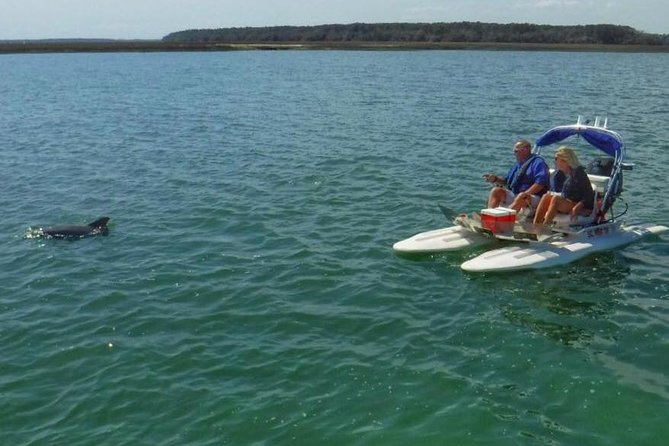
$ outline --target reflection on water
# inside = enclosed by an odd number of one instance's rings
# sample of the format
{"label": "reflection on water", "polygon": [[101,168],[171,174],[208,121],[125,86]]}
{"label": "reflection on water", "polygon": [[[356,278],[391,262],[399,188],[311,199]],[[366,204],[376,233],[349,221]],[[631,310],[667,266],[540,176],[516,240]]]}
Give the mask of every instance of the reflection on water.
{"label": "reflection on water", "polygon": [[669,378],[666,373],[649,370],[636,364],[630,363],[617,358],[612,354],[601,352],[593,352],[594,358],[611,371],[622,381],[636,386],[643,391],[652,394],[662,397],[664,400],[669,401]]}
{"label": "reflection on water", "polygon": [[[557,408],[563,405],[582,411],[585,418],[609,404],[624,407],[629,398],[642,392],[647,395],[652,407],[661,407],[669,401],[669,380],[666,375],[667,360],[662,356],[667,350],[658,346],[658,341],[667,331],[655,314],[662,301],[650,307],[648,293],[641,293],[638,287],[630,288],[631,279],[637,272],[619,252],[608,252],[592,256],[573,264],[553,270],[526,272],[522,274],[471,276],[469,284],[482,295],[485,291],[501,325],[511,329],[507,334],[495,340],[489,370],[481,384],[479,404],[511,431],[533,443],[558,444],[589,444],[596,439],[578,429],[578,422],[563,416]],[[505,351],[504,358],[515,358],[513,362],[495,361],[494,352]],[[646,297],[641,306],[637,292]],[[630,345],[636,345],[636,353],[630,352]]]}
{"label": "reflection on water", "polygon": [[535,317],[529,313],[516,312],[513,308],[504,308],[502,313],[511,323],[525,327],[533,332],[541,334],[556,341],[568,345],[572,345],[578,343],[586,343],[592,338],[592,334],[588,333],[586,330],[570,324],[551,322],[543,320]]}
{"label": "reflection on water", "polygon": [[511,274],[505,277],[498,275],[489,275],[476,282],[482,286],[492,288],[499,299],[501,314],[514,325],[524,327],[532,332],[566,345],[588,345],[595,337],[605,339],[614,338],[616,326],[607,320],[621,293],[620,289],[630,272],[630,268],[622,257],[613,252],[609,252],[590,257],[570,265],[552,270],[531,271],[520,274]]}
{"label": "reflection on water", "polygon": [[[648,346],[648,338],[662,338],[666,332],[662,324],[665,299],[660,295],[642,294],[629,277],[631,270],[626,258],[614,251],[593,256],[568,267],[553,271],[534,272],[523,276],[514,275],[505,281],[497,280],[500,314],[515,326],[522,328],[558,343],[579,350],[587,361],[592,361],[602,365],[622,383],[669,401],[669,380],[664,372],[667,360],[662,350]],[[621,356],[621,345],[630,342],[637,345],[638,354]],[[485,282],[491,285],[495,278],[489,277]]]}

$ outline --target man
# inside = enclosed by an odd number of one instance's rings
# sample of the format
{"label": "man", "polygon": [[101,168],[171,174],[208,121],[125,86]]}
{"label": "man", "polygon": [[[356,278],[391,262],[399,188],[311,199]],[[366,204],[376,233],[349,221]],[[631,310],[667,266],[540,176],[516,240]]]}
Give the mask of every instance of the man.
{"label": "man", "polygon": [[502,205],[514,209],[517,213],[523,208],[530,206],[536,208],[542,195],[549,189],[550,174],[548,167],[543,158],[531,153],[532,146],[529,141],[523,139],[516,142],[513,149],[516,161],[504,178],[488,173],[483,175],[483,179],[496,185],[490,192],[488,200],[488,208],[494,208]]}

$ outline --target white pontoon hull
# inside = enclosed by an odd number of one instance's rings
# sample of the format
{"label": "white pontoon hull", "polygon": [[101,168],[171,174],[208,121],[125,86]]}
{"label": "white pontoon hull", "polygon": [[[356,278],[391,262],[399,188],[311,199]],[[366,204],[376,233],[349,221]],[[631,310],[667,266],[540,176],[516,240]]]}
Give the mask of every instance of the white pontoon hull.
{"label": "white pontoon hull", "polygon": [[431,253],[454,251],[470,248],[489,243],[491,243],[491,239],[458,225],[452,226],[420,233],[409,238],[398,242],[393,245],[393,250],[398,253],[408,254]]}
{"label": "white pontoon hull", "polygon": [[540,242],[509,246],[486,252],[461,264],[463,270],[471,272],[483,272],[510,271],[547,268],[567,264],[593,253],[613,249],[630,243],[644,236],[652,234],[658,234],[669,230],[666,226],[650,224],[635,225],[614,227],[609,230],[603,230],[595,228],[588,232],[555,240],[550,242]]}

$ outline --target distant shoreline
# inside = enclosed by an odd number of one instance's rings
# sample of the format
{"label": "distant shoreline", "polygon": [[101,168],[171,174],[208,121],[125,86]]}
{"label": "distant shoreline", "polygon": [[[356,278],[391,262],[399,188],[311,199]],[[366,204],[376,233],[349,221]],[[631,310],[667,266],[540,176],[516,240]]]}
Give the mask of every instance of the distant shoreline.
{"label": "distant shoreline", "polygon": [[85,41],[76,40],[72,41],[10,41],[0,42],[0,54],[41,53],[123,52],[167,52],[220,51],[279,50],[450,50],[529,51],[601,52],[662,53],[669,53],[669,46],[665,45],[559,44],[459,42],[313,42],[299,42],[215,43],[182,43],[157,41]]}

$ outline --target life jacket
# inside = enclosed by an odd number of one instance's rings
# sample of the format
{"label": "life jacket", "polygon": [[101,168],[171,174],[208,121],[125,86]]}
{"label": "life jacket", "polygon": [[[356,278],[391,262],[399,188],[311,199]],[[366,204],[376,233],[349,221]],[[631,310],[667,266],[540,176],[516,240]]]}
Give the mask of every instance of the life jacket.
{"label": "life jacket", "polygon": [[508,188],[515,193],[515,189],[517,185],[521,179],[525,174],[528,168],[530,163],[535,159],[540,158],[537,154],[532,154],[521,166],[516,172]]}

